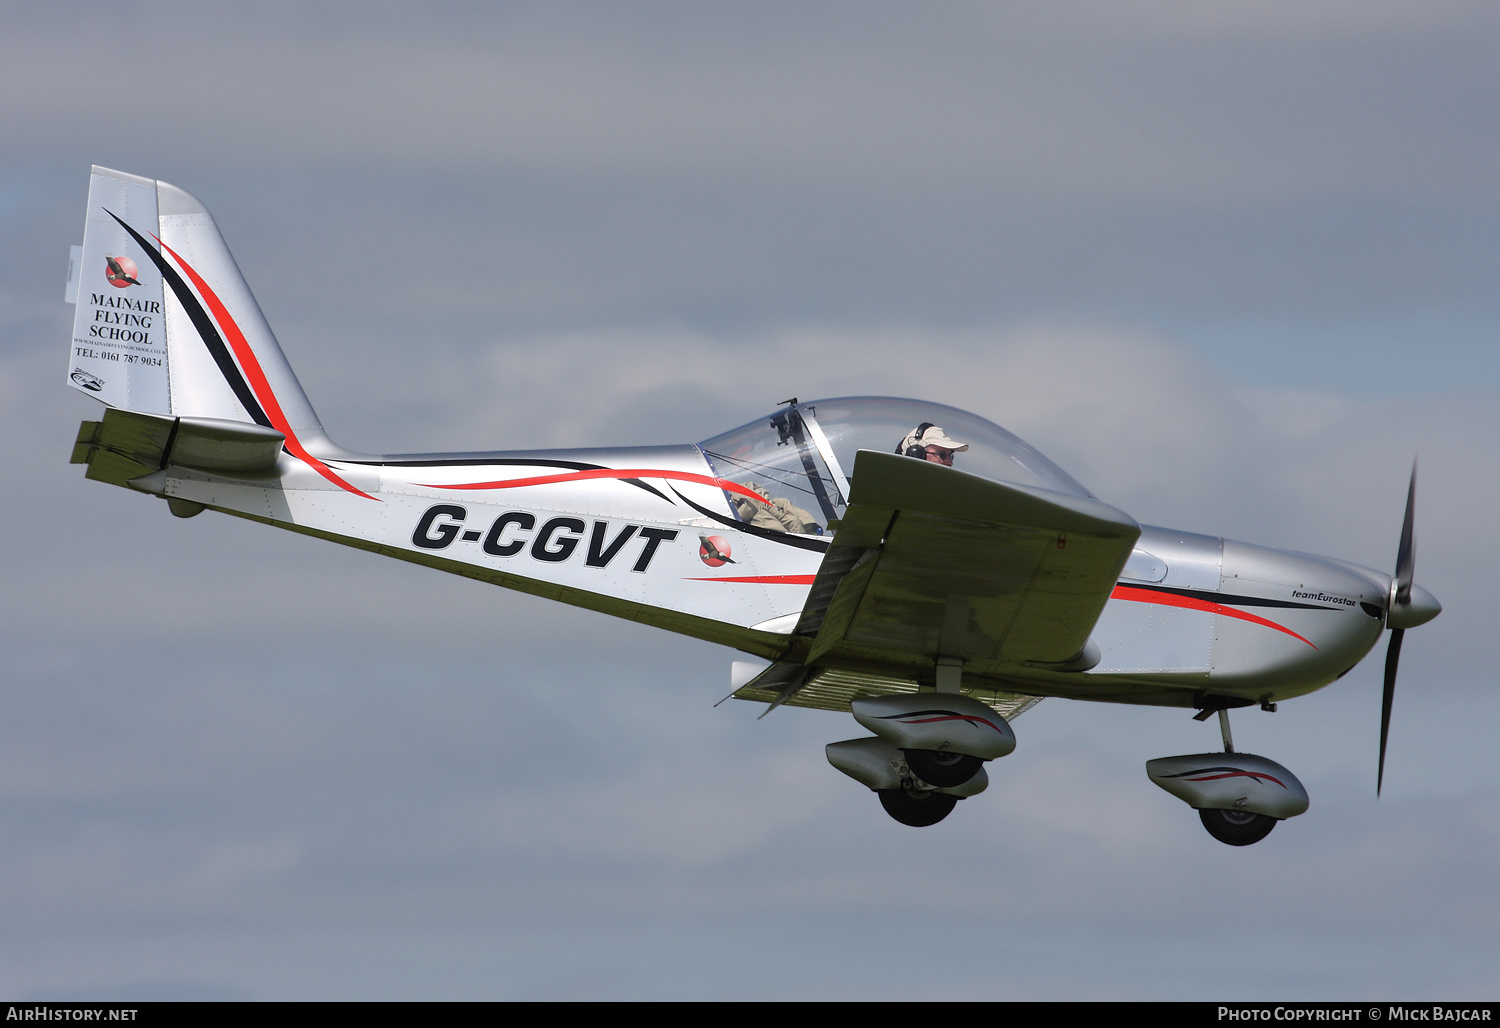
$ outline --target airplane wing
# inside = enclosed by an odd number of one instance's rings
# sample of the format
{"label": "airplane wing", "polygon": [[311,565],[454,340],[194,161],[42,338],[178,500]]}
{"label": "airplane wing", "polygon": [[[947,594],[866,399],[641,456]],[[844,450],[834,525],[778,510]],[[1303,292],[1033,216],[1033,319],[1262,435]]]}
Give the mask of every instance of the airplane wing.
{"label": "airplane wing", "polygon": [[[1139,525],[1127,515],[1093,499],[998,482],[899,455],[860,450],[851,481],[850,504],[815,579],[793,635],[793,652],[739,691],[776,702],[844,708],[848,697],[866,692],[905,691],[932,677],[938,657],[963,661],[965,685],[981,685],[977,678],[1024,678],[1027,669],[1085,670],[1099,659],[1088,638],[1139,535]],[[812,703],[821,687],[830,693],[823,702]]]}

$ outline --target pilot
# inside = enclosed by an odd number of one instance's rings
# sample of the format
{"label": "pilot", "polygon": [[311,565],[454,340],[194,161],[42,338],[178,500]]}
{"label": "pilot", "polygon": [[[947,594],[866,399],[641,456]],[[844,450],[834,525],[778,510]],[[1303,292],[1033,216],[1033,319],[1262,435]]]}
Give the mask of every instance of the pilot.
{"label": "pilot", "polygon": [[785,497],[772,498],[766,489],[751,480],[744,485],[762,499],[758,504],[742,494],[736,494],[732,498],[737,513],[742,520],[758,527],[798,534],[820,534],[822,529],[811,514]]}
{"label": "pilot", "polygon": [[947,435],[941,427],[924,421],[905,436],[895,452],[908,456],[952,467],[955,453],[965,451],[969,448],[969,444],[956,441]]}

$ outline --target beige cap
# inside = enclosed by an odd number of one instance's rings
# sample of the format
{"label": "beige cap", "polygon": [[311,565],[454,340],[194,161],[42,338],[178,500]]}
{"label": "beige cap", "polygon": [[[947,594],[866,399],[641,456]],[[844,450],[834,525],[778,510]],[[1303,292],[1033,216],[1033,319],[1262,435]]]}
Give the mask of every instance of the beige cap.
{"label": "beige cap", "polygon": [[959,442],[948,436],[940,426],[934,425],[929,425],[919,433],[917,429],[913,429],[905,438],[901,445],[901,452],[905,453],[911,446],[935,446],[945,449],[960,452],[965,451],[969,448],[969,444]]}

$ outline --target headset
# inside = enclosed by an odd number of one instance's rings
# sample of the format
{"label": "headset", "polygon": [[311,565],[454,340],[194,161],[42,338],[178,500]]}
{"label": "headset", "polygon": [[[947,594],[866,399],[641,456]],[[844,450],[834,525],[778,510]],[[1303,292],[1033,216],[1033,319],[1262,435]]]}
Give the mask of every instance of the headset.
{"label": "headset", "polygon": [[933,423],[923,422],[917,426],[915,433],[915,443],[903,450],[899,444],[894,452],[919,459],[926,459],[926,446],[921,443],[926,431],[933,427]]}

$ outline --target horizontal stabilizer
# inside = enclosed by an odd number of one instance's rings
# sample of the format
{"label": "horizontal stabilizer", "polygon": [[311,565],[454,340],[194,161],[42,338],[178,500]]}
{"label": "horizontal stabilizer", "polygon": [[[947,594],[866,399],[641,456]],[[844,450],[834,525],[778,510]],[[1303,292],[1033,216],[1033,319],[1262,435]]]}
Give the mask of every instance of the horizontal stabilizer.
{"label": "horizontal stabilizer", "polygon": [[273,474],[285,439],[280,431],[253,424],[206,418],[183,417],[177,418],[108,408],[100,422],[82,422],[70,462],[89,465],[86,477],[118,485],[173,465],[234,477],[254,477]]}
{"label": "horizontal stabilizer", "polygon": [[207,471],[240,476],[268,475],[274,472],[285,438],[282,433],[272,428],[218,419],[182,417],[178,419],[177,433],[165,463]]}

